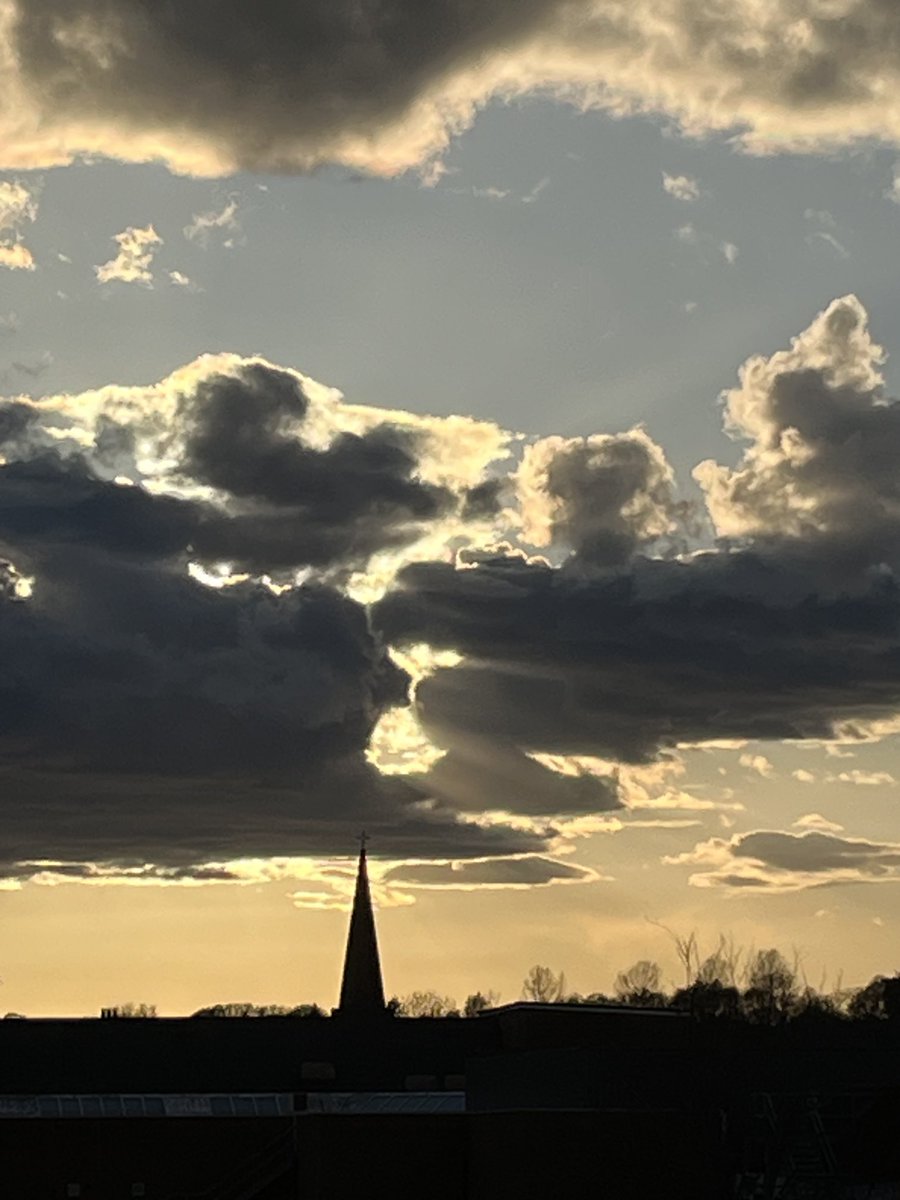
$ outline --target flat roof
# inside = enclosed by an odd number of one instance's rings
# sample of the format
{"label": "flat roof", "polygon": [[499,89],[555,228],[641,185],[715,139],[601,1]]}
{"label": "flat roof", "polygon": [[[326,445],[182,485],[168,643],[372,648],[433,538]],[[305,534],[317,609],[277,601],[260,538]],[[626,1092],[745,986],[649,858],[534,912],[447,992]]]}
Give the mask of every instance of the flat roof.
{"label": "flat roof", "polygon": [[570,1004],[563,1002],[548,1003],[524,1001],[518,1001],[481,1010],[477,1015],[483,1017],[514,1012],[529,1012],[563,1014],[571,1015],[576,1014],[617,1014],[636,1015],[672,1018],[686,1018],[691,1015],[686,1011],[655,1007],[593,1003]]}

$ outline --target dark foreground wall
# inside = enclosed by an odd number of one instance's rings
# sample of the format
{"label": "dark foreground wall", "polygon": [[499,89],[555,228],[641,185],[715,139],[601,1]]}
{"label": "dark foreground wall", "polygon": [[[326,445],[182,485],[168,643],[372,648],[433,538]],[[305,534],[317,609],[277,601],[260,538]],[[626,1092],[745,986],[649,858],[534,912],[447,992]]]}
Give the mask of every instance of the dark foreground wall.
{"label": "dark foreground wall", "polygon": [[3,1165],[3,1195],[20,1200],[66,1200],[68,1184],[80,1184],[82,1200],[128,1200],[134,1184],[142,1184],[147,1200],[179,1200],[203,1196],[207,1200],[354,1200],[361,1196],[390,1196],[392,1200],[494,1200],[507,1195],[526,1200],[578,1193],[613,1200],[623,1196],[672,1200],[718,1200],[724,1194],[720,1172],[718,1127],[677,1113],[478,1113],[451,1116],[306,1116],[268,1119],[4,1120],[0,1123],[0,1161]]}

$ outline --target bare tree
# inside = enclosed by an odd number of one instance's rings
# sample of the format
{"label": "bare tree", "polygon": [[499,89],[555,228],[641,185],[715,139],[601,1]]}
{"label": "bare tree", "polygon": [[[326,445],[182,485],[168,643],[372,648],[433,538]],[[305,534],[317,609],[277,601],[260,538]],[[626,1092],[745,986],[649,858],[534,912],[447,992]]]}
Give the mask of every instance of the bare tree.
{"label": "bare tree", "polygon": [[443,996],[434,991],[415,991],[401,998],[398,1011],[400,1015],[411,1017],[458,1017],[460,1014],[453,997]]}
{"label": "bare tree", "polygon": [[550,967],[536,965],[531,968],[523,982],[522,993],[524,999],[530,1001],[538,1003],[557,1003],[563,1000],[565,993],[565,977],[563,972],[556,974]]}
{"label": "bare tree", "polygon": [[658,963],[648,960],[640,960],[627,970],[618,974],[614,987],[615,993],[620,1002],[632,1005],[660,1006],[664,1002],[665,998],[661,990],[661,969]]}
{"label": "bare tree", "polygon": [[727,939],[721,933],[716,949],[699,963],[696,974],[696,981],[703,984],[719,983],[722,987],[731,988],[736,987],[743,950],[735,946],[732,936]]}
{"label": "bare tree", "polygon": [[108,1010],[112,1016],[120,1018],[154,1018],[158,1016],[156,1004],[127,1002]]}
{"label": "bare tree", "polygon": [[466,999],[463,1010],[463,1016],[469,1018],[475,1017],[482,1011],[495,1007],[500,999],[500,994],[492,990],[485,993],[479,991],[470,995]]}
{"label": "bare tree", "polygon": [[696,977],[699,969],[699,949],[696,931],[692,931],[686,935],[678,933],[661,922],[645,917],[649,923],[663,930],[673,942],[674,948],[685,975],[685,987],[689,987]]}
{"label": "bare tree", "polygon": [[789,1017],[797,996],[797,972],[777,949],[771,948],[758,951],[747,965],[747,987],[743,997],[744,1008],[749,1018],[758,1022],[772,1025],[780,1023]]}

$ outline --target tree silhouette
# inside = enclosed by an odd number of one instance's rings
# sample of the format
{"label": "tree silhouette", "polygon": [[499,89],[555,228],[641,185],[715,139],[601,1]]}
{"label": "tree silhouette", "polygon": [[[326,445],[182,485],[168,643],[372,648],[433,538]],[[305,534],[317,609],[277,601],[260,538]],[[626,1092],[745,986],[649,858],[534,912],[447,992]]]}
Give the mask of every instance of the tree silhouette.
{"label": "tree silhouette", "polygon": [[758,1023],[773,1025],[781,1023],[788,1018],[795,1003],[797,992],[797,972],[777,949],[771,948],[758,951],[747,966],[747,986],[743,998],[744,1009],[749,1019]]}
{"label": "tree silhouette", "polygon": [[522,989],[523,998],[529,1001],[537,1003],[558,1003],[563,999],[565,992],[565,976],[563,972],[556,974],[551,968],[540,965],[535,965],[529,971],[523,982]]}
{"label": "tree silhouette", "polygon": [[442,996],[434,991],[415,991],[400,999],[398,1011],[400,1015],[411,1017],[459,1017],[460,1014],[454,999],[448,996]]}
{"label": "tree silhouette", "polygon": [[666,998],[661,989],[661,969],[657,963],[649,960],[640,960],[627,970],[619,973],[616,979],[614,990],[618,1001],[630,1005],[656,1007],[664,1006]]}
{"label": "tree silhouette", "polygon": [[497,1006],[501,995],[493,990],[486,993],[479,991],[470,995],[466,999],[463,1010],[463,1015],[468,1018],[474,1017],[484,1010]]}
{"label": "tree silhouette", "polygon": [[145,1003],[126,1002],[108,1010],[111,1016],[118,1018],[132,1019],[141,1018],[157,1018],[157,1005]]}
{"label": "tree silhouette", "polygon": [[193,1013],[192,1017],[221,1017],[236,1018],[284,1016],[291,1017],[325,1017],[325,1011],[316,1004],[302,1004],[294,1007],[275,1005],[257,1005],[247,1002],[231,1002],[233,1003],[217,1004],[202,1008]]}

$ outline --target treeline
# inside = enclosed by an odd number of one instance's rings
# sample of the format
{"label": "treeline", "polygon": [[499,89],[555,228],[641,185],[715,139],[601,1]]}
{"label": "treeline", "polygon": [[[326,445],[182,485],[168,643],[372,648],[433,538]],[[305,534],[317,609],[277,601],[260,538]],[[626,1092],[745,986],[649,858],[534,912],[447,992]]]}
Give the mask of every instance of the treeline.
{"label": "treeline", "polygon": [[[828,1020],[839,1021],[900,1018],[900,972],[890,976],[877,975],[862,988],[843,988],[839,982],[829,990],[823,980],[817,989],[806,980],[799,954],[795,953],[790,960],[776,948],[747,951],[722,935],[712,954],[701,954],[696,934],[684,936],[669,932],[684,976],[682,984],[664,987],[662,967],[655,961],[643,959],[617,974],[611,994],[603,992],[578,993],[568,989],[564,973],[541,965],[533,966],[523,981],[520,998],[533,1003],[579,1005],[594,1004],[680,1010],[698,1017],[772,1025],[797,1021]],[[398,1014],[416,1017],[471,1017],[500,1002],[496,992],[475,992],[459,1007],[453,998],[430,991],[415,992],[391,1002]]]}
{"label": "treeline", "polygon": [[[612,993],[594,992],[583,994],[568,990],[564,973],[542,965],[532,967],[523,981],[520,999],[535,1003],[576,1005],[599,1004],[687,1011],[699,1019],[717,1019],[774,1025],[797,1021],[826,1020],[839,1021],[900,1018],[900,974],[877,976],[861,988],[811,986],[805,978],[799,954],[790,960],[776,948],[745,952],[723,936],[712,954],[701,955],[695,933],[685,936],[671,934],[684,975],[682,985],[664,987],[661,965],[651,960],[640,960],[616,976]],[[454,998],[428,989],[390,999],[388,1009],[399,1016],[433,1018],[471,1018],[501,1002],[499,993],[490,990],[471,993],[460,1006]],[[322,1018],[328,1014],[316,1003],[293,1006],[261,1005],[240,1002],[213,1005],[199,1009],[192,1017],[267,1017]],[[116,1017],[156,1017],[155,1005],[127,1004],[103,1012]]]}

